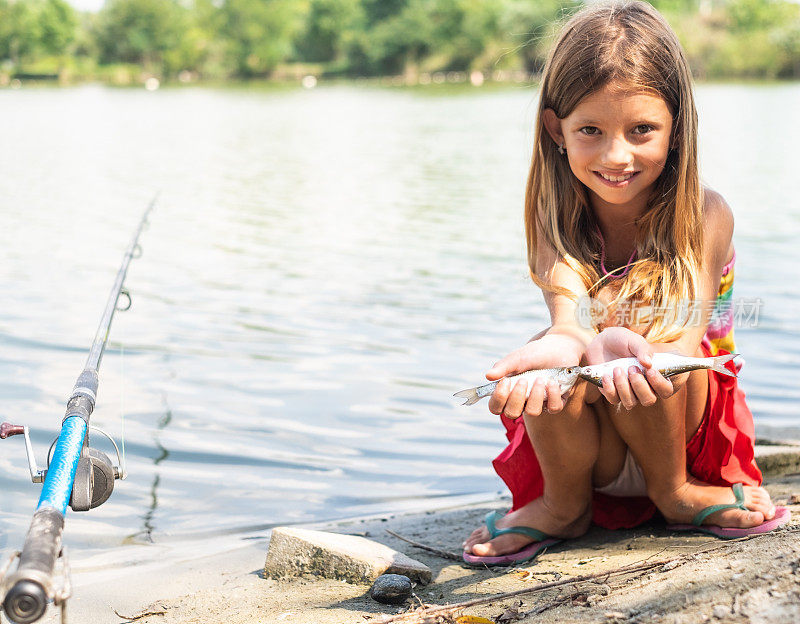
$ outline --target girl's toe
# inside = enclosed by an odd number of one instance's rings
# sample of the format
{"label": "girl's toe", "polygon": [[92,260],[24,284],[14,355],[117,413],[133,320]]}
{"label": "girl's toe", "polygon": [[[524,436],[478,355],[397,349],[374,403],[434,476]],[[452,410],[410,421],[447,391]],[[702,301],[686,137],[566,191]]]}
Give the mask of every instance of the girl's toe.
{"label": "girl's toe", "polygon": [[742,512],[738,519],[740,528],[750,528],[758,526],[764,522],[764,514],[760,511],[749,511],[747,512]]}
{"label": "girl's toe", "polygon": [[735,509],[727,509],[712,515],[704,524],[714,525],[731,528],[751,528],[760,525],[764,520],[764,514],[758,511]]}

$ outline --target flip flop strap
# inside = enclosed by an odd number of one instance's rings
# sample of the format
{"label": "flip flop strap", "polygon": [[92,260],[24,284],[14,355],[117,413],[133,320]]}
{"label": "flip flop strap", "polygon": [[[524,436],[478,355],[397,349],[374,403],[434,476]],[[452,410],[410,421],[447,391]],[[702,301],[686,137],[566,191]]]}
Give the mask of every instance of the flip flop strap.
{"label": "flip flop strap", "polygon": [[492,539],[498,536],[506,534],[520,534],[531,538],[536,541],[543,541],[551,537],[536,529],[529,527],[519,526],[504,528],[497,528],[495,523],[497,519],[504,516],[496,511],[490,511],[485,518],[485,523]]}
{"label": "flip flop strap", "polygon": [[718,511],[737,508],[735,509],[748,510],[744,503],[743,483],[737,483],[732,486],[732,490],[736,498],[736,502],[729,504],[720,504],[707,507],[698,513],[692,520],[692,524],[696,526],[701,526],[703,521],[710,515]]}

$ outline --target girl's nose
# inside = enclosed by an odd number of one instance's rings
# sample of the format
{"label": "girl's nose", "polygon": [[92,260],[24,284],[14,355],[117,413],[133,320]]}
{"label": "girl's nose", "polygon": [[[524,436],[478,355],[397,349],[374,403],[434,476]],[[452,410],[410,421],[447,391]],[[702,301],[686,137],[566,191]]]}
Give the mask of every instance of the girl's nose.
{"label": "girl's nose", "polygon": [[633,153],[630,144],[623,137],[611,137],[605,147],[602,157],[603,165],[612,168],[622,168],[632,163],[633,159]]}

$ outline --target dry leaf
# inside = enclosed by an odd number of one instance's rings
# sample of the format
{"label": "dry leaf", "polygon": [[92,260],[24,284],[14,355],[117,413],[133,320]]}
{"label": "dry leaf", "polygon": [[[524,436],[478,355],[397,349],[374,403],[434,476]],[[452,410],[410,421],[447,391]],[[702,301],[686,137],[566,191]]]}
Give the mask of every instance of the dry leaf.
{"label": "dry leaf", "polygon": [[464,615],[460,616],[455,620],[456,624],[496,624],[493,620],[478,616],[472,616]]}

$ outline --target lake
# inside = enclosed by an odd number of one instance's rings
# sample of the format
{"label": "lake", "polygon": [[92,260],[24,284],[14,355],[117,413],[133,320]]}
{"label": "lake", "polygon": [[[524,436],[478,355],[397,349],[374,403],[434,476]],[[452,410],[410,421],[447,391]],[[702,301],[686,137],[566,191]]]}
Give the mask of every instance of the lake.
{"label": "lake", "polygon": [[[65,541],[77,553],[113,551],[127,544],[171,543],[261,532],[275,525],[444,506],[489,498],[503,487],[489,463],[505,444],[501,426],[482,403],[466,409],[451,393],[480,383],[488,366],[544,327],[549,318],[540,293],[527,276],[522,221],[522,204],[535,112],[535,87],[392,89],[340,84],[309,89],[167,89],[151,92],[95,86],[1,90],[0,200],[0,419],[30,426],[40,466],[60,424],[66,399],[82,366],[125,247],[148,201],[161,193],[141,242],[145,255],[132,263],[127,280],[134,307],[116,316],[103,366],[94,424],[123,440],[128,476],[105,505],[87,514],[68,513]],[[702,179],[725,196],[736,215],[736,298],[761,301],[757,321],[737,330],[737,344],[747,361],[740,378],[762,434],[800,437],[798,372],[800,341],[796,309],[800,258],[800,201],[798,197],[800,84],[704,85],[698,88]],[[30,483],[22,440],[0,441],[0,552],[20,547],[41,487]]]}

